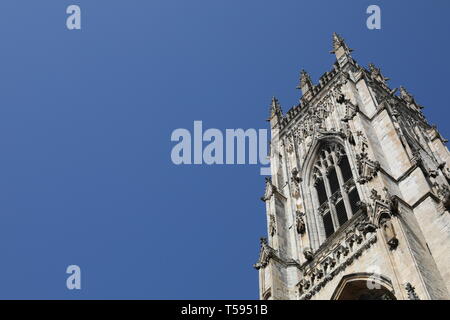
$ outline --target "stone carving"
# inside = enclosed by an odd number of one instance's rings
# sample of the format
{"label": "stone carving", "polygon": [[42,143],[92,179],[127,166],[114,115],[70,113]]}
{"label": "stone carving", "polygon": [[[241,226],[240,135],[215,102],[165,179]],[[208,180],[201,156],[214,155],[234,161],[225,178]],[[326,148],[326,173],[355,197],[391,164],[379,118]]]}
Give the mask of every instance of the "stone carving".
{"label": "stone carving", "polygon": [[302,294],[302,293],[310,288],[310,282],[308,280],[304,279],[302,279],[299,283],[298,285],[300,294]]}
{"label": "stone carving", "polygon": [[377,174],[380,168],[380,164],[378,161],[374,161],[370,160],[367,153],[366,152],[362,152],[362,153],[356,155],[357,164],[357,168],[359,176],[357,180],[358,183],[363,184],[372,180]]}
{"label": "stone carving", "polygon": [[276,226],[276,222],[275,217],[272,213],[270,216],[269,214],[269,233],[272,237],[273,236],[275,235],[277,230]]}
{"label": "stone carving", "polygon": [[311,100],[313,96],[314,86],[308,73],[304,70],[301,71],[300,79],[300,83],[298,87],[296,88],[301,89],[302,93],[303,94],[301,99],[302,103],[307,103]]}
{"label": "stone carving", "polygon": [[291,180],[291,192],[293,197],[297,199],[300,197],[300,191],[299,182],[298,184],[295,180]]}
{"label": "stone carving", "polygon": [[293,136],[294,135],[290,134],[287,137],[287,138],[285,142],[286,147],[286,151],[290,154],[294,151],[294,147]]}
{"label": "stone carving", "polygon": [[300,178],[298,169],[295,167],[294,167],[291,172],[292,173],[292,177],[291,179],[297,183],[300,183],[301,182],[301,178]]}
{"label": "stone carving", "polygon": [[391,217],[389,215],[385,214],[380,219],[380,220],[379,224],[386,242],[391,250],[394,250],[398,245],[398,240],[396,236],[395,230],[391,220]]}
{"label": "stone carving", "polygon": [[423,165],[423,160],[419,149],[413,149],[412,152],[412,156],[411,161],[413,165],[415,165],[419,166]]}
{"label": "stone carving", "polygon": [[357,204],[356,204],[359,209],[362,212],[367,216],[372,216],[372,209],[370,205],[362,201],[358,201]]}
{"label": "stone carving", "polygon": [[349,248],[346,246],[342,244],[336,248],[335,254],[336,260],[340,260],[341,255],[342,256],[345,257],[347,256],[349,252]]}
{"label": "stone carving", "polygon": [[[383,277],[381,284],[385,289],[398,291],[397,278],[413,280],[429,273],[439,279],[441,270],[428,266],[425,255],[412,255],[417,250],[422,250],[421,244],[414,241],[414,237],[429,239],[431,253],[446,252],[445,241],[436,241],[436,237],[441,238],[446,216],[450,211],[443,210],[450,207],[450,171],[443,162],[448,162],[448,155],[441,136],[421,115],[419,106],[412,95],[403,88],[398,90],[387,87],[387,79],[380,68],[372,64],[363,69],[352,59],[342,38],[335,34],[333,38],[336,60],[331,69],[324,73],[316,84],[306,72],[301,72],[300,85],[306,92],[300,102],[284,115],[276,98],[272,99],[271,114],[280,118],[271,118],[272,137],[271,152],[273,184],[268,180],[264,197],[267,201],[268,238],[271,242],[275,237],[276,251],[265,242],[261,244],[260,258],[254,267],[267,269],[259,272],[261,298],[270,288],[274,299],[322,299],[330,297],[343,277],[355,273],[358,281],[364,281],[357,273],[365,273],[367,266],[377,264]],[[405,229],[409,242],[407,247],[403,242],[402,222],[414,213],[416,204],[421,212],[430,213],[425,222],[435,227]],[[423,287],[418,293],[437,297],[443,292],[446,284],[434,282],[434,288]],[[414,163],[426,167],[424,180],[421,173],[405,159],[393,156],[395,151],[404,152]],[[283,185],[277,178],[279,153],[287,156],[283,161]],[[340,188],[335,188],[335,176],[326,177],[327,168],[335,167]],[[401,269],[412,258],[422,268],[407,270]],[[399,292],[395,292],[396,298],[407,297],[405,289],[415,293],[413,288],[403,287],[404,280]],[[350,219],[341,224],[336,218],[342,218],[342,204]],[[345,156],[333,149],[333,145],[342,145]],[[442,255],[432,255],[434,260],[442,265]],[[369,86],[369,92],[360,89],[361,82]],[[356,193],[361,201],[355,209]],[[390,118],[394,127],[384,126]],[[330,215],[334,228],[328,230]],[[291,282],[298,277],[297,287]],[[284,216],[287,223],[279,223]],[[326,224],[327,229],[325,233],[322,224]],[[380,298],[380,291],[373,297]],[[385,250],[393,250],[386,256]],[[342,290],[353,290],[351,286]],[[314,189],[313,182],[319,182]],[[333,198],[339,206],[333,205]],[[368,112],[360,113],[359,108]],[[296,238],[291,238],[293,231]]]}
{"label": "stone carving", "polygon": [[330,281],[334,279],[338,274],[342,272],[357,259],[361,256],[363,252],[372,246],[377,240],[376,234],[372,233],[368,233],[367,236],[362,237],[359,243],[355,240],[354,245],[350,248],[347,246],[341,244],[331,251],[326,253],[322,260],[315,262],[314,260],[310,262],[313,265],[305,265],[302,280],[296,285],[298,286],[301,300],[309,300],[323,287]]}
{"label": "stone carving", "polygon": [[371,233],[376,231],[377,227],[369,221],[368,217],[365,218],[365,219],[358,223],[356,227],[358,231],[364,234]]}
{"label": "stone carving", "polygon": [[442,185],[438,185],[438,195],[443,205],[446,210],[450,210],[450,189],[447,185],[443,184]]}
{"label": "stone carving", "polygon": [[261,198],[261,200],[265,202],[266,201],[270,199],[275,192],[277,192],[277,188],[272,183],[272,179],[268,177],[266,177],[265,180],[265,190],[264,194]]}
{"label": "stone carving", "polygon": [[285,181],[283,173],[283,162],[281,154],[279,156],[277,171],[277,182],[278,190],[282,191],[284,186],[285,186]]}
{"label": "stone carving", "polygon": [[377,161],[370,160],[367,152],[368,148],[368,143],[367,139],[362,131],[358,131],[357,134],[358,138],[358,142],[357,149],[359,153],[356,156],[358,173],[359,177],[357,180],[358,183],[363,184],[372,180],[377,174],[380,168],[380,163]]}
{"label": "stone carving", "polygon": [[349,48],[348,47],[345,42],[345,41],[339,34],[335,33],[333,33],[333,50],[329,52],[331,53],[335,53],[340,47],[344,47],[347,52],[351,52],[354,50]]}
{"label": "stone carving", "polygon": [[[310,90],[309,89],[313,88],[313,84],[310,76],[303,68],[300,73],[300,83],[298,88],[303,90],[303,88]],[[303,92],[305,93],[307,90]]]}
{"label": "stone carving", "polygon": [[405,284],[405,288],[407,292],[409,301],[410,300],[420,300],[420,299],[416,293],[415,291],[415,287],[410,283],[409,282]]}
{"label": "stone carving", "polygon": [[303,217],[304,217],[305,214],[304,213],[297,210],[296,213],[296,228],[298,233],[301,234],[301,235],[305,233],[306,229],[306,225]]}
{"label": "stone carving", "polygon": [[314,268],[311,274],[311,276],[314,280],[316,279],[320,279],[322,278],[324,274],[322,268],[318,267]]}
{"label": "stone carving", "polygon": [[386,84],[386,80],[387,81],[390,79],[383,76],[380,69],[375,67],[376,66],[372,63],[369,64],[369,69],[371,74],[371,78],[380,82],[383,84]]}
{"label": "stone carving", "polygon": [[389,188],[384,187],[383,189],[384,193],[384,198],[382,201],[388,205],[389,210],[392,215],[397,215],[398,213],[398,200],[396,196],[391,195],[388,189]]}
{"label": "stone carving", "polygon": [[358,140],[357,149],[359,153],[366,153],[368,148],[368,142],[367,138],[363,132],[361,131],[357,131],[356,136],[357,134]]}
{"label": "stone carving", "polygon": [[336,259],[334,257],[328,256],[323,260],[322,264],[323,268],[323,269],[325,272],[331,268],[333,268],[336,264]]}
{"label": "stone carving", "polygon": [[313,259],[313,253],[311,249],[307,247],[303,250],[304,257],[309,261]]}
{"label": "stone carving", "polygon": [[[294,139],[300,146],[305,140],[311,139],[318,134],[326,131],[325,121],[332,111],[334,107],[332,100],[332,95],[328,94],[307,111],[303,117],[299,119],[298,124],[293,127],[291,131]],[[328,131],[335,131],[334,134],[336,134],[338,128],[332,128]]]}
{"label": "stone carving", "polygon": [[319,169],[316,167],[315,169],[314,167],[313,174],[313,180],[314,182],[313,184],[316,188],[317,186],[323,179],[322,175]]}
{"label": "stone carving", "polygon": [[345,136],[351,145],[355,146],[356,145],[356,141],[355,140],[352,132],[349,125],[347,121],[341,120],[344,122],[342,130],[342,132]]}
{"label": "stone carving", "polygon": [[281,106],[277,98],[276,97],[272,97],[272,101],[270,107],[270,118],[277,116],[282,117],[282,111]]}
{"label": "stone carving", "polygon": [[421,111],[423,108],[423,106],[417,104],[413,96],[402,86],[400,88],[400,97],[406,102],[408,106],[419,113],[422,118],[423,116],[422,111]]}
{"label": "stone carving", "polygon": [[438,170],[429,169],[426,173],[427,175],[428,176],[434,179],[435,179],[439,174]]}
{"label": "stone carving", "polygon": [[348,122],[348,121],[353,119],[356,115],[359,110],[358,106],[353,104],[348,98],[347,100],[343,94],[340,94],[338,98],[337,97],[337,102],[344,105],[346,109],[345,110],[345,114],[344,118],[340,119],[344,122]]}
{"label": "stone carving", "polygon": [[444,168],[443,173],[447,180],[449,184],[450,182],[450,168]]}
{"label": "stone carving", "polygon": [[353,229],[348,235],[348,236],[345,241],[347,245],[348,248],[352,249],[355,243],[358,244],[360,244],[362,240],[363,239],[361,234],[359,233],[355,233]]}
{"label": "stone carving", "polygon": [[375,202],[376,201],[381,201],[381,197],[378,193],[376,189],[372,189],[371,192],[370,199]]}
{"label": "stone carving", "polygon": [[260,237],[260,244],[261,248],[260,249],[260,253],[258,261],[255,265],[254,263],[254,268],[258,270],[267,266],[271,258],[275,257],[275,250],[268,245],[267,238],[262,237],[261,239]]}
{"label": "stone carving", "polygon": [[433,141],[435,139],[440,139],[443,143],[447,143],[449,141],[446,139],[444,139],[437,129],[436,125],[432,125],[431,128],[426,128],[425,127],[425,131],[427,129],[427,135],[429,139],[429,140]]}
{"label": "stone carving", "polygon": [[414,103],[414,99],[412,95],[402,86],[400,86],[400,96],[403,100],[409,104]]}

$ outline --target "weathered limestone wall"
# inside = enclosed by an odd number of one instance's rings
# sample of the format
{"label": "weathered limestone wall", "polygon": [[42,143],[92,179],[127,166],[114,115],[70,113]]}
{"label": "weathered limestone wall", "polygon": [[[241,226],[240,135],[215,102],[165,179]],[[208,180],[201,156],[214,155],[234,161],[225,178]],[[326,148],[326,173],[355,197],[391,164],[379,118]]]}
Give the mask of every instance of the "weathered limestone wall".
{"label": "weathered limestone wall", "polygon": [[[321,78],[318,85],[314,86],[306,72],[302,72],[301,85],[303,96],[299,105],[283,116],[277,100],[272,101],[270,123],[272,131],[271,152],[271,166],[272,180],[267,181],[265,195],[268,229],[268,240],[262,247],[257,267],[260,279],[260,298],[266,298],[270,290],[270,299],[331,299],[344,280],[353,274],[361,282],[365,275],[382,275],[387,289],[398,299],[450,299],[450,219],[449,204],[450,154],[437,130],[427,123],[414,99],[404,88],[400,88],[400,96],[395,96],[378,68],[372,65],[368,70],[361,67],[354,61],[343,39],[334,34],[333,45],[337,61],[333,69]],[[351,166],[353,178],[338,187],[339,192],[332,194],[327,184],[327,201],[317,204],[318,200],[312,178],[317,157],[322,147],[333,143],[342,146]],[[340,197],[346,200],[345,207],[351,219],[342,225],[326,239],[322,214],[334,213]],[[360,200],[359,209],[349,211],[349,193],[356,186]],[[296,227],[300,212],[307,228],[301,232]],[[329,166],[321,167],[320,177],[326,179],[329,173]],[[340,166],[336,162],[330,166]]]}
{"label": "weathered limestone wall", "polygon": [[415,208],[414,213],[421,231],[420,233],[424,236],[426,243],[434,259],[442,279],[446,286],[448,291],[450,291],[450,251],[449,247],[450,241],[450,216],[448,212],[443,211],[443,208],[437,204],[435,200],[430,197],[428,197]]}

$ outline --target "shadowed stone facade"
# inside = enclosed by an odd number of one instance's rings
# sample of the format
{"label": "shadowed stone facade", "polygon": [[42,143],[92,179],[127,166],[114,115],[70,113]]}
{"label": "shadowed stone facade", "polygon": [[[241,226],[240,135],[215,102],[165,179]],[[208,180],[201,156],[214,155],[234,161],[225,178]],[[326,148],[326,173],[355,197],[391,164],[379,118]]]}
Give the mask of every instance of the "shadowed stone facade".
{"label": "shadowed stone facade", "polygon": [[333,34],[333,52],[337,59],[332,69],[321,77],[318,84],[313,84],[307,72],[302,70],[299,88],[303,91],[300,103],[292,108],[284,116],[277,98],[273,98],[270,108],[271,141],[270,152],[272,177],[267,179],[263,199],[266,205],[268,237],[261,239],[260,257],[255,266],[259,273],[260,299],[450,299],[450,154],[436,127],[428,124],[422,112],[422,107],[405,88],[391,89],[380,69],[371,63],[367,69],[359,65],[351,56],[351,50],[339,35]]}

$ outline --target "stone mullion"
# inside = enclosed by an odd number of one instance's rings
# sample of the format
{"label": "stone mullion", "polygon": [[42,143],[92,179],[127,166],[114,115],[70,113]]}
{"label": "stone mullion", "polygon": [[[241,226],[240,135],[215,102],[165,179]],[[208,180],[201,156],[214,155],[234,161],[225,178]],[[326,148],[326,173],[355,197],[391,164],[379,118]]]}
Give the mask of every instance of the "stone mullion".
{"label": "stone mullion", "polygon": [[[340,192],[341,192],[342,201],[344,201],[344,205],[346,210],[347,218],[350,219],[352,215],[351,205],[349,200],[347,191],[345,190],[344,185],[346,181],[344,181],[341,169],[339,165],[336,165],[335,167],[339,183]],[[336,155],[334,153],[333,157],[336,164],[337,162]]]}
{"label": "stone mullion", "polygon": [[319,202],[318,193],[316,188],[314,188],[314,192],[312,192],[313,208],[313,214],[317,231],[318,239],[317,247],[314,249],[317,249],[323,241],[325,241],[326,237],[325,230],[322,217],[319,213]]}
{"label": "stone mullion", "polygon": [[[334,229],[336,232],[339,227],[339,222],[338,220],[334,201],[332,201],[332,197],[333,195],[331,191],[331,187],[329,183],[328,177],[328,170],[326,170],[327,174],[325,174],[324,181],[326,181],[326,186],[328,202],[329,206],[329,210],[332,218]],[[326,157],[325,161],[326,161],[328,165],[327,169],[331,167],[335,167],[333,162],[329,160],[329,155],[333,157],[332,153],[329,154],[328,151],[325,151]]]}
{"label": "stone mullion", "polygon": [[[332,198],[331,189],[328,178],[328,174],[324,174],[323,177],[325,188],[326,189],[328,205],[329,209],[332,218],[334,229],[335,232],[339,227],[339,225],[335,209],[334,208],[334,204],[332,200],[330,199]],[[323,220],[322,218],[322,222],[323,224]]]}

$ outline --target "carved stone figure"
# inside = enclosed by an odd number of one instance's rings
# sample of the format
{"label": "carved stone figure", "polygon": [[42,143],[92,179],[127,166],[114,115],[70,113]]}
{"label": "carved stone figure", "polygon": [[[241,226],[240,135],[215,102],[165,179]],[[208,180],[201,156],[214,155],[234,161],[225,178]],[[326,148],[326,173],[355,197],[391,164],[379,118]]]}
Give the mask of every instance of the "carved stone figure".
{"label": "carved stone figure", "polygon": [[296,211],[296,228],[298,233],[302,235],[303,234],[304,234],[306,230],[306,226],[303,216],[304,218],[304,213],[299,211]]}
{"label": "carved stone figure", "polygon": [[398,245],[398,240],[396,236],[395,230],[390,217],[386,215],[380,219],[380,226],[383,232],[384,237],[386,242],[389,246],[391,250],[394,250]]}
{"label": "carved stone figure", "polygon": [[[404,287],[404,279],[411,279],[421,297],[435,299],[450,300],[450,274],[446,272],[450,258],[450,190],[449,152],[442,137],[436,127],[428,123],[414,97],[404,88],[390,88],[380,68],[371,63],[366,69],[354,60],[343,38],[334,33],[332,51],[336,60],[314,85],[307,71],[302,71],[300,78],[301,95],[297,104],[284,114],[277,99],[272,99],[269,122],[271,131],[270,158],[273,173],[271,179],[267,179],[263,198],[267,213],[267,235],[274,249],[265,241],[261,246],[259,259],[255,266],[259,270],[260,298],[265,298],[270,291],[270,299],[344,299],[348,298],[383,299],[404,299],[415,298],[415,288],[411,285]],[[367,280],[376,272],[380,289],[367,291]]]}
{"label": "carved stone figure", "polygon": [[363,152],[361,153],[356,155],[358,174],[359,174],[359,178],[357,179],[358,183],[363,184],[364,184],[372,180],[377,174],[380,168],[380,164],[378,161],[374,161],[370,160],[367,153]]}
{"label": "carved stone figure", "polygon": [[276,223],[275,216],[273,215],[268,216],[270,217],[269,220],[270,218],[269,227],[269,232],[271,236],[274,236],[277,230],[276,225]]}
{"label": "carved stone figure", "polygon": [[438,194],[446,210],[450,210],[450,189],[447,185],[443,184],[438,187]]}
{"label": "carved stone figure", "polygon": [[388,82],[389,78],[385,78],[381,73],[381,71],[378,67],[377,69],[373,63],[370,63],[369,66],[370,71],[372,79],[379,81],[385,85],[387,80]]}
{"label": "carved stone figure", "polygon": [[308,247],[306,247],[303,251],[304,257],[308,260],[312,260],[314,256],[313,257],[313,253],[312,250]]}

